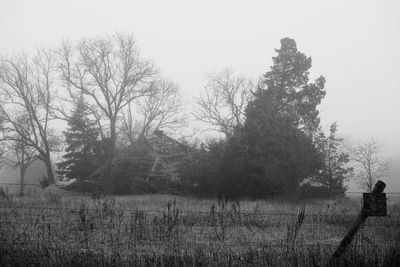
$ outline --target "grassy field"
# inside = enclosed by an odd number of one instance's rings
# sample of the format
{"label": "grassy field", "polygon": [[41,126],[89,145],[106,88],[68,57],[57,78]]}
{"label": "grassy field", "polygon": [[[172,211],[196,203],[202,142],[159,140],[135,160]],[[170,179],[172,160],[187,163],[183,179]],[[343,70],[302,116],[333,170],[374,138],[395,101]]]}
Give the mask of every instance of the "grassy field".
{"label": "grassy field", "polygon": [[356,216],[361,206],[360,196],[356,196],[334,200],[317,200],[293,203],[280,201],[251,200],[231,201],[164,195],[149,195],[114,197],[93,197],[67,194],[50,190],[38,197],[10,197],[0,200],[1,265],[13,266],[17,264],[30,265],[96,265],[201,266],[242,265],[265,266],[322,266],[326,265],[355,266],[390,266],[400,260],[400,206],[394,197],[389,199],[388,216],[369,218],[339,263],[329,263],[330,256],[337,246]]}

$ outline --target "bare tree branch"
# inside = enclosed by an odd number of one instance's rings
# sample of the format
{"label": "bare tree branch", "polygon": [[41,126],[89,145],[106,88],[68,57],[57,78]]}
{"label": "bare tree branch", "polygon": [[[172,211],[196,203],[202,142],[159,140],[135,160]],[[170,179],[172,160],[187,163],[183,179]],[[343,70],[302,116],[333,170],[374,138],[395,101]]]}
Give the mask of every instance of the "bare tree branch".
{"label": "bare tree branch", "polygon": [[197,109],[193,114],[196,119],[212,125],[215,130],[225,134],[227,138],[232,135],[235,127],[243,125],[244,115],[245,108],[251,97],[251,91],[255,88],[252,81],[240,76],[235,76],[231,70],[226,69],[218,73],[213,73],[208,78],[208,83],[205,87],[204,95],[196,99]]}
{"label": "bare tree branch", "polygon": [[[131,143],[142,136],[146,135],[150,132],[156,130],[174,130],[182,126],[184,122],[184,117],[180,115],[183,108],[183,98],[179,91],[177,86],[173,82],[163,79],[158,79],[153,82],[151,89],[151,93],[148,95],[136,100],[128,106],[127,110],[123,113],[123,117],[121,130],[126,137]],[[136,111],[137,119],[135,122],[133,119],[133,111]]]}

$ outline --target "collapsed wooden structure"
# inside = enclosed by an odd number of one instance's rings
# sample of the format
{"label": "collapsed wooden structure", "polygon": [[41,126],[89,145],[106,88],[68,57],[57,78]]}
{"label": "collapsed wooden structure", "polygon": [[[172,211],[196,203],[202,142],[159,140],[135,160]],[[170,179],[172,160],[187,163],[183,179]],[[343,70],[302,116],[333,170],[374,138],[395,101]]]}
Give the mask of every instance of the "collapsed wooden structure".
{"label": "collapsed wooden structure", "polygon": [[190,152],[187,146],[168,136],[164,132],[157,130],[150,135],[144,136],[131,145],[120,152],[116,160],[116,164],[130,165],[130,169],[135,175],[136,179],[142,179],[151,184],[161,184],[174,182],[178,184],[181,180],[178,170],[183,163],[190,156]]}

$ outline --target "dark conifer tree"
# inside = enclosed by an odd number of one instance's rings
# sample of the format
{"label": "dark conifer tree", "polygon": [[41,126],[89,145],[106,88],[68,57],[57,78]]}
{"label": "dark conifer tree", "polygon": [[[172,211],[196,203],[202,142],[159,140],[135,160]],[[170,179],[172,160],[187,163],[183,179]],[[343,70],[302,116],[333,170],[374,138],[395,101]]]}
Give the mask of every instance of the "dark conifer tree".
{"label": "dark conifer tree", "polygon": [[330,127],[328,136],[321,130],[316,140],[318,148],[324,158],[323,168],[314,176],[309,180],[316,186],[323,187],[330,196],[343,195],[347,188],[344,184],[345,181],[353,171],[352,167],[347,166],[350,160],[349,158],[349,154],[342,151],[340,151],[340,146],[343,140],[342,138],[337,137],[337,123],[333,123]]}
{"label": "dark conifer tree", "polygon": [[99,131],[94,120],[90,120],[90,112],[86,105],[83,97],[81,97],[77,103],[68,122],[68,128],[66,132],[64,132],[65,140],[67,144],[66,153],[63,157],[65,161],[58,163],[57,166],[62,174],[66,175],[67,178],[71,178],[82,179],[86,178],[95,171],[99,164],[100,143],[97,139],[99,135]]}
{"label": "dark conifer tree", "polygon": [[227,180],[237,176],[237,181],[233,182],[243,189],[247,187],[250,193],[254,188],[264,191],[266,195],[277,194],[284,192],[294,196],[298,194],[301,183],[307,178],[315,174],[322,166],[322,157],[317,148],[314,141],[319,125],[319,115],[317,107],[325,95],[324,87],[325,79],[320,76],[314,83],[309,82],[309,71],[311,67],[311,58],[298,51],[294,39],[284,38],[281,42],[281,48],[276,50],[278,54],[273,60],[273,67],[264,75],[264,79],[255,95],[254,100],[250,102],[246,110],[246,120],[242,129],[238,129],[227,148],[228,160],[226,160],[226,170],[232,171],[232,175]]}

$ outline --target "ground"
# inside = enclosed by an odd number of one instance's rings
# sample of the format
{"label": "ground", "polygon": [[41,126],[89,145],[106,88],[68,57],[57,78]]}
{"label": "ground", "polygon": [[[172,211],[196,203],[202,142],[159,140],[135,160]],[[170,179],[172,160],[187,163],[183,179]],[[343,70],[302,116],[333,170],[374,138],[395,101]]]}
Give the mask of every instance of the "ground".
{"label": "ground", "polygon": [[[50,265],[61,258],[53,256],[58,253],[71,255],[84,252],[84,255],[93,255],[93,259],[106,261],[110,258],[118,258],[121,264],[129,262],[142,265],[162,265],[163,260],[173,260],[173,264],[183,261],[180,265],[194,265],[195,260],[205,265],[267,264],[274,265],[283,260],[290,265],[315,265],[326,264],[330,256],[346,233],[361,207],[360,195],[334,200],[316,200],[296,203],[274,200],[252,200],[230,201],[167,195],[146,195],[109,197],[99,196],[89,196],[66,193],[61,190],[48,189],[40,196],[11,197],[1,200],[0,209],[0,233],[3,241],[2,254],[7,254],[10,263],[16,253],[25,255],[28,251],[36,250],[45,251]],[[394,195],[389,197],[388,216],[368,218],[365,225],[350,246],[344,258],[353,261],[361,260],[363,265],[369,262],[385,265],[388,255],[400,246],[400,204]],[[147,262],[152,257],[160,258],[160,262]]]}

